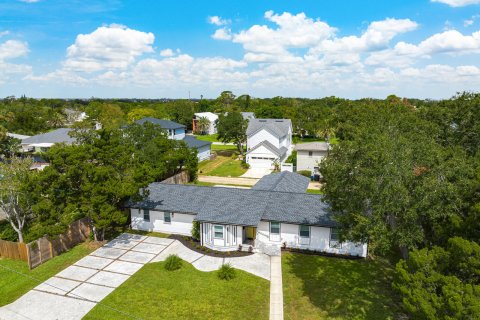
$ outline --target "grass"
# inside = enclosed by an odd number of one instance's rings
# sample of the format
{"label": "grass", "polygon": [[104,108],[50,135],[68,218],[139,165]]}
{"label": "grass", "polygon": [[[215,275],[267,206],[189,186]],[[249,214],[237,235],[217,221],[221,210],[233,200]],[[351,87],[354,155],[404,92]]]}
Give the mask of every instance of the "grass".
{"label": "grass", "polygon": [[194,182],[189,183],[187,183],[191,185],[204,186],[216,186],[220,185],[224,186],[241,187],[251,188],[251,185],[230,184],[226,184],[222,183],[223,184],[215,183],[205,182],[199,181]]}
{"label": "grass", "polygon": [[211,135],[195,135],[196,139],[203,141],[214,142],[221,142],[218,140],[218,136],[217,134],[213,134]]}
{"label": "grass", "polygon": [[214,151],[231,151],[231,153],[236,152],[238,152],[238,150],[236,146],[232,145],[222,145],[212,144],[211,146],[211,150]]}
{"label": "grass", "polygon": [[29,270],[27,263],[19,260],[4,259],[0,259],[0,306],[8,304],[14,301],[24,294],[38,285],[95,250],[99,244],[89,243],[83,243],[60,255],[48,261],[32,270]]}
{"label": "grass", "polygon": [[219,279],[216,272],[203,272],[196,270],[190,263],[184,263],[181,269],[174,271],[166,271],[164,267],[165,262],[147,264],[87,314],[83,319],[91,320],[100,319],[126,319],[124,315],[115,312],[103,305],[114,307],[138,318],[149,319],[189,319],[193,320],[204,319],[269,319],[269,281],[236,269],[236,278],[229,281],[224,281]]}
{"label": "grass", "polygon": [[225,177],[238,177],[244,174],[248,170],[241,166],[241,161],[232,159],[231,157],[218,155],[214,160],[203,161],[199,163],[199,169],[198,171],[200,175],[218,176]]}
{"label": "grass", "polygon": [[127,233],[141,235],[148,236],[162,238],[167,238],[171,235],[169,234],[167,234],[158,232],[154,232],[139,230],[129,229],[124,232]]}
{"label": "grass", "polygon": [[400,310],[399,302],[392,290],[391,285],[393,270],[388,264],[379,261],[351,260],[285,252],[282,256],[282,264],[285,319],[373,319],[398,319]]}
{"label": "grass", "polygon": [[323,194],[323,192],[321,190],[317,189],[307,189],[306,193],[309,194]]}

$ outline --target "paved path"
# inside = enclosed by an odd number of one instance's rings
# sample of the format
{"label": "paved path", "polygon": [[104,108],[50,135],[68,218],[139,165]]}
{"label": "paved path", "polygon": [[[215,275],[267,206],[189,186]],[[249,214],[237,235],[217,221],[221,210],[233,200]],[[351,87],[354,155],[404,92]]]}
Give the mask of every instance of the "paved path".
{"label": "paved path", "polygon": [[259,179],[236,177],[238,178],[230,177],[209,176],[205,176],[201,175],[199,176],[198,177],[198,181],[212,183],[216,184],[239,185],[252,186],[256,184],[259,180]]}
{"label": "paved path", "polygon": [[281,260],[281,256],[271,256],[271,275],[270,298],[270,320],[283,320],[283,292],[282,279]]}
{"label": "paved path", "polygon": [[226,258],[209,257],[186,248],[177,240],[128,234],[122,235],[100,248],[36,287],[11,304],[0,308],[0,319],[5,320],[75,320],[80,319],[85,315],[98,303],[147,263],[165,260],[168,255],[177,254],[183,259],[189,262],[199,270],[204,271],[210,271],[217,270],[223,263],[230,262],[233,267],[246,271],[270,281],[270,257],[262,254],[256,254],[244,257]]}
{"label": "paved path", "polygon": [[250,168],[240,177],[245,178],[251,178],[260,179],[269,174],[272,173],[272,170],[267,168]]}

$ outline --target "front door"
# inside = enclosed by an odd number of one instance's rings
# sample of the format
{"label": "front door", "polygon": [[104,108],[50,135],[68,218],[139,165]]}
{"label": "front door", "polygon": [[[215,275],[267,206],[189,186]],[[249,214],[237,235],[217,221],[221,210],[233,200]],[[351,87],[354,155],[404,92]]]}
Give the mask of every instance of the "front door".
{"label": "front door", "polygon": [[256,228],[254,227],[246,227],[246,239],[249,240],[255,240],[256,236]]}

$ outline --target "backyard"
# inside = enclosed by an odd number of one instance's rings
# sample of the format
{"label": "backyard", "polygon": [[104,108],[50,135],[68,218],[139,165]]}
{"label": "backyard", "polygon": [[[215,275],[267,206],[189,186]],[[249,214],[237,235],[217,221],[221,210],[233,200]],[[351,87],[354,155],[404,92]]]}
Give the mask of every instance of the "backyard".
{"label": "backyard", "polygon": [[391,282],[394,270],[386,264],[380,261],[352,260],[286,252],[282,254],[282,264],[285,319],[395,319],[399,318],[399,302],[391,288]]}
{"label": "backyard", "polygon": [[184,261],[181,269],[174,271],[167,271],[164,267],[165,262],[147,264],[94,308],[84,319],[125,319],[124,315],[111,310],[108,306],[116,307],[121,306],[121,311],[136,317],[146,319],[268,319],[269,311],[269,281],[236,269],[237,278],[229,281],[220,280],[215,272],[202,272],[197,270],[190,264]]}
{"label": "backyard", "polygon": [[224,177],[238,177],[244,174],[248,170],[242,166],[242,161],[231,158],[232,152],[224,151],[219,151],[217,156],[212,160],[203,161],[199,163],[198,170],[199,175],[219,176]]}
{"label": "backyard", "polygon": [[87,242],[83,243],[60,255],[48,261],[32,270],[29,270],[27,263],[19,260],[4,259],[0,259],[0,306],[9,304],[41,283],[92,252],[97,249],[100,243]]}

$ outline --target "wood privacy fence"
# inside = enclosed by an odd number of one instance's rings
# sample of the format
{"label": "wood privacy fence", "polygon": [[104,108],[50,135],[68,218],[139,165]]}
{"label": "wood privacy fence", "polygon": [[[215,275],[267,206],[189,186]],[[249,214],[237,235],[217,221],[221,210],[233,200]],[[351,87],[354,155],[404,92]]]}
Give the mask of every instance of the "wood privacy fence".
{"label": "wood privacy fence", "polygon": [[89,236],[91,232],[90,222],[88,218],[83,218],[70,224],[67,231],[55,238],[50,239],[47,235],[27,244],[0,240],[0,257],[8,258],[26,261],[28,263],[30,270],[34,268],[56,256],[57,256],[78,244],[85,241]]}
{"label": "wood privacy fence", "polygon": [[168,184],[185,184],[189,182],[191,180],[187,171],[183,171],[173,176],[162,181],[161,183]]}

